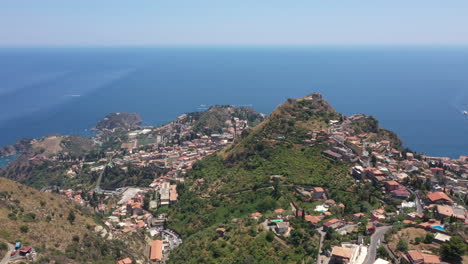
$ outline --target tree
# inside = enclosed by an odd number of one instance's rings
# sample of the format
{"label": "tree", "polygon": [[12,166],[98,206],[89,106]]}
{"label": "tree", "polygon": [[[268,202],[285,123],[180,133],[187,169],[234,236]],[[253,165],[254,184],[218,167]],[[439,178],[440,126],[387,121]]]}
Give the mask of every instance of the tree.
{"label": "tree", "polygon": [[424,243],[427,244],[433,243],[432,242],[434,239],[434,235],[431,233],[427,233],[424,239]]}
{"label": "tree", "polygon": [[0,242],[0,250],[4,250],[2,251],[7,250],[8,250],[8,245],[6,243],[2,242]]}
{"label": "tree", "polygon": [[408,248],[408,243],[404,240],[400,239],[396,247],[397,247],[398,250],[402,252],[406,252]]}
{"label": "tree", "polygon": [[299,230],[292,230],[291,232],[290,241],[293,245],[298,246],[301,244],[304,236],[303,232],[302,232]]}
{"label": "tree", "polygon": [[272,242],[274,238],[274,234],[273,232],[269,231],[266,236],[267,237],[265,237],[267,241]]}
{"label": "tree", "polygon": [[441,254],[444,260],[451,262],[460,262],[467,249],[467,245],[465,244],[463,239],[459,236],[452,236],[449,241],[441,246]]}
{"label": "tree", "polygon": [[376,166],[377,160],[376,156],[373,154],[371,156],[371,162],[374,168]]}
{"label": "tree", "polygon": [[273,187],[273,191],[272,195],[275,199],[279,199],[280,198],[282,194],[281,194],[282,192],[281,187],[279,183],[279,179],[275,178],[274,180]]}
{"label": "tree", "polygon": [[76,218],[75,214],[73,210],[71,210],[68,215],[67,220],[72,224],[73,224]]}
{"label": "tree", "polygon": [[[419,244],[422,240],[422,238],[420,237],[416,237],[415,240],[415,244]],[[425,239],[424,241],[426,241]]]}
{"label": "tree", "polygon": [[277,205],[276,201],[271,198],[272,197],[268,197],[264,199],[257,204],[256,209],[261,212],[265,212],[269,210],[272,210],[277,207],[275,206]]}
{"label": "tree", "polygon": [[378,249],[377,250],[377,256],[380,258],[387,259],[391,258],[390,257],[387,251],[384,247],[385,246],[380,245]]}
{"label": "tree", "polygon": [[148,192],[147,192],[144,197],[143,202],[143,209],[147,210],[148,212],[149,210],[150,198],[151,194]]}

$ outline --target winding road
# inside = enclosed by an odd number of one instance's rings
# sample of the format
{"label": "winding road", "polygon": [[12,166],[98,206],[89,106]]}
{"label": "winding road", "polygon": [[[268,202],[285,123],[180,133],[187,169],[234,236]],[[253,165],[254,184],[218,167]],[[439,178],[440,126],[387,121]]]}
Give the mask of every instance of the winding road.
{"label": "winding road", "polygon": [[382,227],[377,227],[375,232],[371,237],[371,239],[370,244],[368,249],[368,253],[365,260],[363,264],[372,264],[376,261],[377,248],[380,244],[383,239],[385,234],[392,226],[380,226]]}
{"label": "winding road", "polygon": [[317,228],[316,231],[319,232],[320,236],[319,247],[319,253],[317,257],[317,264],[321,264],[323,260],[322,261],[322,257],[326,258],[323,256],[322,255],[322,249],[323,243],[325,236],[326,233],[324,232],[322,227],[319,228]]}
{"label": "winding road", "polygon": [[96,185],[94,189],[94,192],[98,193],[102,193],[105,191],[103,190],[102,190],[100,186],[102,179],[103,176],[107,167],[110,167],[115,156],[115,153],[114,156],[112,156],[100,174],[97,180]]}

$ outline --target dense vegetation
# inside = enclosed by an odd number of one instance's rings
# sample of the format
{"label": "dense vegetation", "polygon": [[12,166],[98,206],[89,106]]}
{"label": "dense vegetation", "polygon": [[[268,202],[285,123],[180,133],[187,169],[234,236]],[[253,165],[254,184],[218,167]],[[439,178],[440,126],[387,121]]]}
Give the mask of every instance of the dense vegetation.
{"label": "dense vegetation", "polygon": [[[310,255],[314,253],[313,249],[318,245],[318,236],[312,236],[307,233],[294,236],[300,239],[296,241],[296,245],[287,245],[285,241],[275,237],[272,232],[265,232],[264,227],[258,224],[256,220],[244,218],[221,225],[226,231],[223,236],[219,236],[215,231],[216,227],[207,228],[202,231],[195,234],[186,241],[187,245],[179,249],[171,255],[169,263],[265,263],[293,263],[300,262],[304,259],[308,259],[308,263],[314,263]],[[307,246],[305,248],[299,247],[302,239]]]}
{"label": "dense vegetation", "polygon": [[[155,167],[137,167],[129,164],[124,167],[106,167],[102,178],[101,187],[105,189],[113,189],[125,186],[138,186],[147,187],[153,180],[159,176],[163,175],[168,170]],[[125,168],[125,170],[122,169]]]}
{"label": "dense vegetation", "polygon": [[110,130],[117,129],[121,129],[126,130],[138,127],[142,122],[142,120],[140,116],[136,113],[111,113],[99,121],[96,126],[96,129],[101,130],[107,129]]}
{"label": "dense vegetation", "polygon": [[239,107],[239,108],[227,105],[220,106],[214,106],[210,107],[207,111],[201,112],[193,112],[188,114],[188,120],[194,121],[194,131],[199,132],[204,134],[221,133],[222,129],[226,127],[225,120],[233,120],[233,118],[238,118],[243,120],[247,120],[249,126],[254,126],[263,121],[264,117],[253,109],[246,107]]}

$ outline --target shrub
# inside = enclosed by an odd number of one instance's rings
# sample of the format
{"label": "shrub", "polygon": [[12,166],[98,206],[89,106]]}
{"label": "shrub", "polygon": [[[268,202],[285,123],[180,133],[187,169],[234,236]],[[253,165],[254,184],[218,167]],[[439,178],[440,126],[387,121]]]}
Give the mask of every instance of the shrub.
{"label": "shrub", "polygon": [[427,244],[428,244],[432,243],[434,239],[434,235],[431,233],[427,233],[424,239],[424,243]]}
{"label": "shrub", "polygon": [[397,247],[398,250],[402,252],[406,252],[408,248],[408,243],[404,240],[400,239],[396,247]]}
{"label": "shrub", "polygon": [[0,242],[0,250],[7,250],[8,248],[7,244],[3,242]]}
{"label": "shrub", "polygon": [[29,227],[24,225],[20,227],[20,232],[25,233],[27,233],[29,231]]}
{"label": "shrub", "polygon": [[9,213],[8,216],[9,219],[15,221],[13,220],[17,220],[17,217],[15,213]]}
{"label": "shrub", "polygon": [[76,218],[74,211],[72,211],[74,210],[70,211],[68,216],[67,219],[71,224],[73,224]]}
{"label": "shrub", "polygon": [[416,243],[414,244],[419,244],[422,240],[422,238],[420,237],[416,237],[414,242]]}
{"label": "shrub", "polygon": [[265,237],[267,241],[272,242],[274,239],[274,233],[270,231],[270,232],[267,233],[266,237]]}

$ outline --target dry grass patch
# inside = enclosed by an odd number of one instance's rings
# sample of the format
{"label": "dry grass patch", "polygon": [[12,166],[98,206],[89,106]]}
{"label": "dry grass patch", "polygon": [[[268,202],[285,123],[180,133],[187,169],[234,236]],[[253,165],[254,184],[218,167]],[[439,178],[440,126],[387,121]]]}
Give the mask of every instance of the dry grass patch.
{"label": "dry grass patch", "polygon": [[[395,252],[397,251],[396,247],[400,239],[406,241],[408,244],[408,250],[416,250],[423,251],[438,252],[440,246],[435,244],[425,244],[422,242],[426,236],[429,232],[425,230],[420,228],[411,227],[407,228],[401,230],[394,234],[389,238],[389,242],[388,244],[391,249]],[[421,237],[421,242],[418,244],[415,243],[417,237]]]}

